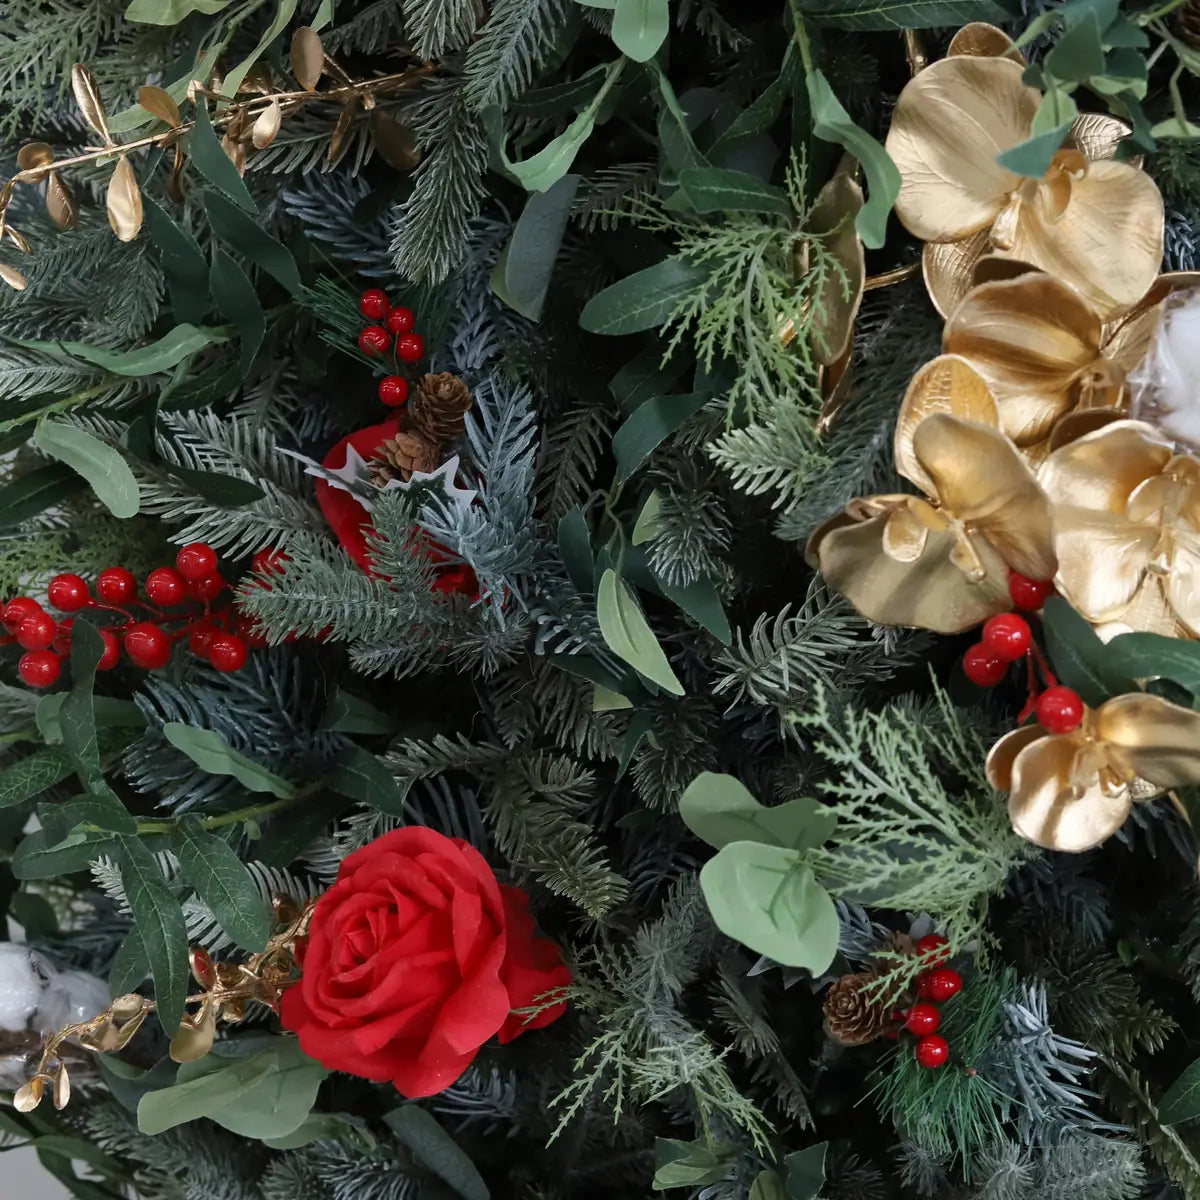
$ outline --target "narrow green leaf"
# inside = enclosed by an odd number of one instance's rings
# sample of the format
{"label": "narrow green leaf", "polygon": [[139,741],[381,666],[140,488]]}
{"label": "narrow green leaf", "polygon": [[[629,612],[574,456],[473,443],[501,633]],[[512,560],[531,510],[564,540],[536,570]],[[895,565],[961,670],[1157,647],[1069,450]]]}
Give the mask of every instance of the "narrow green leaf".
{"label": "narrow green leaf", "polygon": [[1001,23],[1010,20],[1012,15],[998,0],[798,0],[799,11],[832,27],[858,32],[897,31],[909,28],[957,27],[975,21]]}
{"label": "narrow green leaf", "polygon": [[265,949],[271,930],[271,918],[257,886],[243,862],[228,844],[202,827],[197,819],[185,816],[180,819],[179,832],[172,841],[172,848],[178,859],[183,878],[209,907],[221,928],[243,949],[256,953]]}
{"label": "narrow green leaf", "polygon": [[1116,675],[1142,681],[1160,678],[1172,680],[1200,697],[1200,643],[1149,633],[1129,633],[1116,636],[1106,645],[1108,666]]}
{"label": "narrow green leaf", "polygon": [[853,122],[820,70],[813,70],[807,77],[807,87],[815,137],[841,146],[859,161],[867,178],[868,196],[856,219],[856,228],[865,246],[874,250],[883,246],[885,239],[888,216],[899,193],[901,179],[899,171],[879,142]]}
{"label": "narrow green leaf", "polygon": [[165,468],[174,476],[183,482],[205,500],[212,504],[228,508],[240,508],[266,498],[266,494],[262,487],[251,481],[223,473],[172,466]]}
{"label": "narrow green leaf", "polygon": [[679,173],[679,185],[697,212],[706,213],[715,211],[760,213],[790,218],[794,215],[790,201],[783,190],[743,171],[708,167],[684,169]]}
{"label": "narrow green leaf", "polygon": [[261,1053],[246,1059],[220,1065],[220,1069],[179,1084],[146,1093],[138,1103],[138,1124],[140,1132],[153,1136],[190,1121],[208,1117],[252,1091],[272,1073],[274,1061]]}
{"label": "narrow green leaf", "polygon": [[129,351],[113,351],[79,342],[52,342],[10,338],[13,344],[49,352],[63,352],[70,356],[93,364],[113,374],[129,377],[142,377],[170,370],[202,348],[228,340],[228,333],[222,329],[179,324],[156,342]]}
{"label": "narrow green leaf", "polygon": [[98,631],[86,620],[78,620],[73,628],[71,650],[72,687],[60,710],[59,719],[64,746],[74,763],[80,778],[86,788],[95,791],[107,788],[100,761],[93,693],[95,671],[104,651],[104,643]]}
{"label": "narrow green leaf", "polygon": [[996,156],[997,163],[1016,174],[1036,178],[1043,176],[1072,128],[1072,121],[1067,121],[1043,133],[1036,135]]}
{"label": "narrow green leaf", "polygon": [[168,1036],[175,1034],[183,1014],[189,977],[187,928],[179,902],[167,887],[154,857],[146,846],[135,836],[122,836],[118,840],[121,880],[150,966],[159,1020]]}
{"label": "narrow green leaf", "polygon": [[405,816],[404,795],[395,778],[377,756],[356,745],[343,752],[325,777],[325,783],[331,790],[395,816]]}
{"label": "narrow green leaf", "polygon": [[0,771],[0,808],[9,808],[20,804],[36,796],[67,778],[73,773],[72,761],[64,748],[59,746],[44,746]]}
{"label": "narrow green leaf", "polygon": [[775,1171],[764,1170],[756,1177],[749,1194],[749,1200],[788,1200],[783,1181]]}
{"label": "narrow green leaf", "polygon": [[1054,670],[1060,682],[1078,692],[1087,704],[1095,707],[1112,696],[1135,690],[1133,680],[1125,675],[1117,655],[1110,651],[1095,633],[1090,624],[1063,599],[1057,596],[1048,598],[1043,608],[1043,626],[1047,647]]}
{"label": "narrow green leaf", "polygon": [[190,726],[176,721],[164,724],[162,731],[167,741],[186,755],[202,769],[210,774],[231,776],[252,792],[267,792],[281,798],[292,798],[296,792],[295,785],[270,771],[230,747],[217,731]]}
{"label": "narrow green leaf", "polygon": [[194,12],[207,15],[214,15],[220,12],[230,4],[232,0],[132,0],[124,14],[127,21],[167,26],[177,25]]}
{"label": "narrow green leaf", "polygon": [[1158,1105],[1158,1116],[1161,1124],[1172,1125],[1200,1117],[1200,1058],[1190,1064],[1176,1080],[1169,1086]]}
{"label": "narrow green leaf", "polygon": [[613,652],[643,675],[674,695],[683,695],[685,690],[673,670],[631,591],[615,571],[610,568],[603,573],[597,593],[597,614],[602,635]]}
{"label": "narrow green leaf", "polygon": [[827,891],[816,880],[811,867],[795,849],[739,840],[727,845],[701,869],[700,883],[714,921],[723,933],[783,965],[804,968],[818,976],[828,968],[837,951],[839,931],[837,911]]}
{"label": "narrow green leaf", "polygon": [[52,506],[56,505],[82,491],[87,484],[79,474],[63,464],[53,463],[22,473],[13,482],[0,489],[0,527],[9,528],[23,524]]}
{"label": "narrow green leaf", "polygon": [[658,327],[672,317],[684,302],[692,298],[697,290],[705,284],[708,276],[706,270],[677,258],[672,258],[639,271],[609,286],[588,301],[580,315],[580,327],[591,333],[615,336],[638,332]]}
{"label": "narrow green leaf", "polygon": [[257,860],[274,867],[288,867],[351,805],[351,801],[344,796],[326,794],[308,801],[302,808],[279,815],[268,824],[263,835],[254,845],[254,853]]}
{"label": "narrow green leaf", "polygon": [[212,125],[205,104],[199,103],[195,110],[195,124],[188,138],[188,147],[192,161],[204,177],[240,207],[251,214],[257,212],[256,206],[240,174],[223,149]]}
{"label": "narrow green leaf", "polygon": [[241,371],[243,378],[248,374],[265,337],[266,327],[265,316],[253,286],[243,269],[225,252],[218,249],[214,251],[210,275],[210,285],[215,304],[223,317],[238,329],[241,341]]}
{"label": "narrow green leaf", "polygon": [[61,841],[71,834],[78,826],[89,826],[107,833],[133,835],[137,830],[137,824],[116,795],[106,787],[103,791],[83,795],[53,804],[45,803],[39,806],[39,819],[49,839]]}
{"label": "narrow green leaf", "polygon": [[488,1187],[469,1157],[433,1116],[415,1104],[408,1104],[384,1115],[384,1121],[413,1156],[417,1163],[440,1178],[463,1200],[489,1200],[490,1194]]}
{"label": "narrow green leaf", "polygon": [[585,515],[580,507],[574,506],[559,519],[557,534],[558,548],[569,578],[579,592],[585,595],[592,593],[595,587],[595,560],[590,541],[590,533]]}
{"label": "narrow green leaf", "polygon": [[226,95],[235,96],[240,88],[247,74],[272,43],[285,29],[295,14],[299,0],[278,0],[278,6],[274,18],[264,31],[257,44],[245,57],[226,73],[222,81],[222,90]]}
{"label": "narrow green leaf", "polygon": [[94,860],[111,852],[114,843],[112,835],[104,833],[87,833],[76,831],[58,843],[49,841],[42,829],[26,835],[15,851],[11,866],[15,877],[20,880],[41,879],[70,874],[87,869]]}
{"label": "narrow green leaf", "polygon": [[824,1187],[825,1179],[825,1159],[829,1143],[823,1142],[787,1155],[784,1161],[786,1174],[787,1200],[815,1200]]}
{"label": "narrow green leaf", "polygon": [[836,815],[820,809],[812,800],[800,798],[772,807],[763,806],[735,777],[704,771],[689,785],[680,798],[680,816],[691,831],[716,849],[721,849],[734,842],[748,841],[776,845],[800,852],[821,845],[831,836],[836,824]]}
{"label": "narrow green leaf", "polygon": [[359,696],[340,689],[335,692],[321,723],[321,728],[333,732],[356,734],[390,734],[396,732],[397,722],[395,717],[383,712]]}
{"label": "narrow green leaf", "polygon": [[149,974],[149,965],[140,935],[136,928],[131,929],[118,949],[110,969],[109,978],[110,991],[115,996],[126,994],[139,987]]}
{"label": "narrow green leaf", "polygon": [[153,197],[145,196],[144,201],[144,216],[147,232],[159,251],[176,318],[180,322],[196,325],[203,320],[209,308],[208,265],[199,245],[191,232],[177,223]]}
{"label": "narrow green leaf", "polygon": [[228,198],[223,192],[205,189],[205,204],[212,230],[223,243],[263,269],[292,294],[300,292],[303,286],[295,259],[289,249],[269,234],[257,220]]}
{"label": "narrow green leaf", "polygon": [[492,291],[505,303],[532,321],[540,318],[564,233],[581,176],[568,173],[543,192],[535,192],[530,195],[508,243],[497,262],[491,277]]}
{"label": "narrow green leaf", "polygon": [[1042,65],[1047,74],[1058,80],[1081,83],[1093,75],[1103,74],[1105,67],[1105,56],[1101,38],[1101,30],[1096,12],[1085,12],[1078,21],[1068,29],[1046,55]]}
{"label": "narrow green leaf", "polygon": [[578,114],[564,132],[556,137],[545,147],[526,160],[514,162],[504,155],[505,166],[527,191],[546,191],[562,178],[570,169],[579,151],[593,132],[596,116],[594,104]]}
{"label": "narrow green leaf", "polygon": [[687,366],[683,355],[674,355],[664,363],[664,348],[656,337],[652,344],[647,346],[633,359],[620,368],[609,382],[609,389],[624,411],[632,412],[652,396],[669,393],[686,372]]}
{"label": "narrow green leaf", "polygon": [[655,488],[647,498],[636,520],[631,538],[632,544],[637,547],[657,538],[662,530],[660,515],[662,503],[662,494]]}
{"label": "narrow green leaf", "polygon": [[655,579],[662,593],[694,620],[726,645],[732,641],[732,630],[714,583],[709,578],[701,578],[685,586],[672,585],[656,575]]}
{"label": "narrow green leaf", "polygon": [[616,0],[612,24],[611,36],[618,49],[635,62],[646,62],[654,56],[667,38],[670,27],[670,17],[668,0]]}
{"label": "narrow green leaf", "polygon": [[119,452],[80,428],[61,421],[44,418],[36,426],[33,442],[42,452],[62,462],[86,480],[99,500],[117,517],[124,519],[136,515],[140,507],[140,495],[136,478]]}
{"label": "narrow green leaf", "polygon": [[655,1138],[655,1171],[651,1185],[654,1190],[666,1190],[674,1188],[696,1188],[718,1181],[728,1174],[731,1163],[731,1154],[719,1153],[702,1142],[687,1142],[677,1139]]}
{"label": "narrow green leaf", "polygon": [[644,403],[627,418],[614,434],[612,442],[613,452],[617,462],[616,481],[623,481],[632,476],[664,439],[677,430],[712,398],[709,392],[696,392],[691,394],[654,397]]}

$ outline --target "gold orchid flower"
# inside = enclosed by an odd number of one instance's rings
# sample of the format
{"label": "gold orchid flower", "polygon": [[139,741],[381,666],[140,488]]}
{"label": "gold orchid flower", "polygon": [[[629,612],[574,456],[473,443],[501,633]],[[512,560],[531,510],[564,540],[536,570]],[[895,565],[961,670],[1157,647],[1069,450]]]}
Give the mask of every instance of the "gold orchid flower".
{"label": "gold orchid flower", "polygon": [[1035,724],[1009,732],[994,745],[987,759],[988,779],[997,790],[1009,793],[1009,813],[1014,831],[1038,845],[1059,851],[1080,852],[1100,844],[1120,828],[1136,802],[1152,799],[1171,789],[1200,782],[1200,714],[1150,694],[1134,693],[1112,698],[1095,709],[1086,709],[1082,724],[1072,733],[1051,735]]}
{"label": "gold orchid flower", "polygon": [[1054,451],[1039,470],[1039,481],[1054,505],[1055,546],[1058,562],[1056,586],[1075,608],[1096,625],[1115,621],[1125,628],[1176,635],[1181,624],[1189,634],[1200,636],[1200,459],[1178,452],[1155,428],[1142,422],[1121,419]]}
{"label": "gold orchid flower", "polygon": [[903,177],[895,211],[908,230],[926,242],[924,263],[927,286],[937,309],[947,316],[964,291],[975,261],[990,250],[1041,269],[1075,288],[1093,310],[1105,320],[1136,303],[1153,283],[1163,254],[1164,214],[1162,197],[1150,177],[1133,165],[1111,159],[1123,125],[1094,114],[1082,115],[1042,178],[1021,177],[996,161],[998,156],[1029,139],[1042,94],[1022,82],[1023,66],[1011,58],[959,52],[923,69],[905,87],[898,100],[885,147]]}
{"label": "gold orchid flower", "polygon": [[947,633],[962,631],[1011,606],[1007,583],[1010,568],[1035,579],[1049,579],[1054,571],[1050,505],[1016,448],[1000,431],[995,403],[983,379],[963,359],[945,355],[924,366],[912,380],[895,429],[895,458],[898,472],[924,491],[926,498],[914,495],[884,495],[856,501],[813,533],[807,548],[808,561],[865,616],[880,623],[917,626]]}

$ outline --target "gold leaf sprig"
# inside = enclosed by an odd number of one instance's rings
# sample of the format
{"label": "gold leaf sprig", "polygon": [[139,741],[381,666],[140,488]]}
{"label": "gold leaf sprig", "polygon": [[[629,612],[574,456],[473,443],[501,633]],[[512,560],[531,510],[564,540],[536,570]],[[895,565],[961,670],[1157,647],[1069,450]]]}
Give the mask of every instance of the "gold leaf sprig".
{"label": "gold leaf sprig", "polygon": [[[272,903],[278,929],[264,949],[241,963],[215,963],[209,953],[201,947],[192,947],[190,958],[192,974],[202,990],[188,997],[186,1003],[197,1008],[185,1015],[170,1045],[170,1057],[178,1063],[203,1058],[212,1047],[218,1021],[237,1022],[244,1018],[248,1004],[255,1000],[277,1010],[282,993],[296,979],[296,942],[306,936],[315,901],[301,905],[289,896],[276,894]],[[35,1110],[49,1091],[56,1109],[66,1108],[72,1092],[67,1062],[69,1045],[77,1044],[94,1053],[111,1053],[126,1047],[158,1004],[134,992],[118,997],[102,1012],[84,1022],[68,1025],[45,1039],[36,1073],[14,1094],[14,1107],[22,1113]]]}

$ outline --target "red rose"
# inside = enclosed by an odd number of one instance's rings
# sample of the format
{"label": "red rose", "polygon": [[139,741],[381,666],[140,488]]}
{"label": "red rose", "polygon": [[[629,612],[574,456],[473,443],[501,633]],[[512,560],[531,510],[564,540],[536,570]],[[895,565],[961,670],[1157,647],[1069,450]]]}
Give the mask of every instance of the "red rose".
{"label": "red rose", "polygon": [[[369,523],[369,513],[354,495],[319,478],[315,485],[317,501],[338,542],[364,571],[372,573],[366,534]],[[380,446],[396,434],[401,426],[401,415],[396,415],[379,424],[364,428],[338,442],[327,454],[321,465],[331,470],[343,468],[347,463],[348,447],[352,446],[364,460],[370,460]],[[457,592],[473,596],[478,595],[478,584],[472,568],[462,563],[448,563],[438,568],[434,589],[443,592]],[[424,538],[431,559],[436,563],[447,558],[444,550]]]}
{"label": "red rose", "polygon": [[298,1034],[303,1051],[329,1068],[381,1082],[390,1080],[408,1098],[432,1095],[453,1083],[471,1063],[481,1045],[496,1033],[504,1043],[526,1030],[547,1025],[564,1012],[564,1001],[528,1020],[514,1010],[530,1007],[537,997],[568,984],[572,978],[553,943],[536,936],[525,893],[499,883],[483,857],[465,841],[452,839],[424,826],[396,829],[344,859],[336,883],[317,901],[301,959],[302,979],[283,994],[281,1012],[284,1026]]}

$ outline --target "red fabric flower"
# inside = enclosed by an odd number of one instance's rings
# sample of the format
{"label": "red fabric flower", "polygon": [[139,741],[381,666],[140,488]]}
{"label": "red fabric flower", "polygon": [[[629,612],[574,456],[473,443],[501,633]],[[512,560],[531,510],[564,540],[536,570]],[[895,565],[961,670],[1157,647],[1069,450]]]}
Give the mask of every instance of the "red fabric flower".
{"label": "red fabric flower", "polygon": [[473,1061],[480,1046],[496,1033],[504,1043],[528,1029],[544,1026],[563,1014],[566,1002],[553,1005],[529,1021],[515,1010],[532,1006],[537,997],[567,985],[572,978],[555,945],[535,934],[526,894],[519,889],[499,884],[484,858],[464,840],[452,839],[426,827],[411,826],[388,833],[343,860],[335,883],[315,905],[306,946],[302,947],[301,981],[283,993],[281,1015],[284,1026],[297,1033],[304,1053],[332,1069],[382,1082],[390,1080],[408,1098],[432,1095],[453,1083]]}
{"label": "red fabric flower", "polygon": [[[317,479],[315,486],[317,502],[339,543],[361,568],[368,573],[372,571],[366,533],[370,523],[368,511],[354,496],[322,479]],[[369,460],[380,446],[400,430],[402,417],[398,414],[381,423],[364,428],[336,443],[323,460],[322,465],[330,470],[343,468],[347,462],[348,449],[351,445],[364,460]],[[478,582],[470,567],[460,563],[449,563],[438,568],[434,590],[478,596]],[[425,545],[431,559],[436,562],[445,558],[445,552],[425,538]]]}

